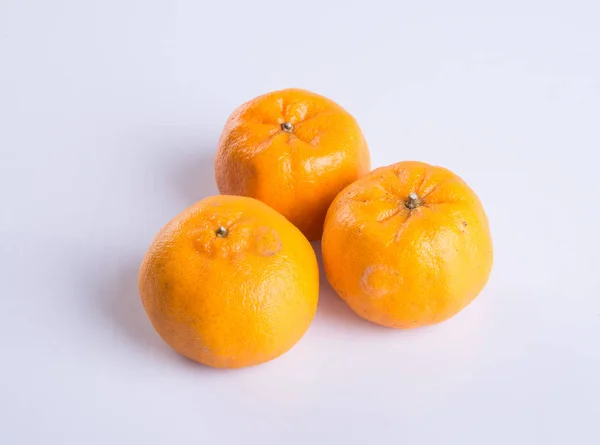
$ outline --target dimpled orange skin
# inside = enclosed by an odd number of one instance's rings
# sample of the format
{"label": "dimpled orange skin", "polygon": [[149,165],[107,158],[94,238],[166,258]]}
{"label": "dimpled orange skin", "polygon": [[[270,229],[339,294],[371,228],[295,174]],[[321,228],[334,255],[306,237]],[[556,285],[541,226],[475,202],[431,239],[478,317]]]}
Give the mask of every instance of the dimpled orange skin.
{"label": "dimpled orange skin", "polygon": [[142,263],[139,274],[139,288],[144,307],[156,331],[174,349],[188,358],[213,367],[236,368],[259,364],[277,357],[289,350],[306,332],[316,312],[319,284],[317,260],[310,244],[297,228],[268,206],[249,197],[218,196],[204,199],[181,213],[163,228],[152,243]]}
{"label": "dimpled orange skin", "polygon": [[493,260],[492,242],[487,218],[477,196],[464,181],[448,170],[417,162],[402,162],[386,167],[379,168],[346,188],[337,196],[327,214],[322,243],[323,260],[328,279],[335,290],[358,315],[377,324],[394,328],[412,328],[441,322],[458,313],[478,295],[488,280]]}
{"label": "dimpled orange skin", "polygon": [[221,193],[253,197],[266,203],[282,214],[302,231],[310,241],[321,239],[324,219],[328,208],[339,191],[370,170],[370,155],[365,139],[355,119],[340,106],[325,97],[301,89],[285,89],[258,97],[242,105],[229,117],[219,141],[215,164],[216,182]]}

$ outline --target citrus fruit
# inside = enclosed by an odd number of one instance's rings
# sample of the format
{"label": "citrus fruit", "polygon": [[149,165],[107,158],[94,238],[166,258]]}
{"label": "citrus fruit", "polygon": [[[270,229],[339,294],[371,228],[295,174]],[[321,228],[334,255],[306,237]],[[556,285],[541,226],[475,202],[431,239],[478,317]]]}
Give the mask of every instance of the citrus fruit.
{"label": "citrus fruit", "polygon": [[316,312],[319,286],[317,261],[311,245],[301,232],[281,215],[265,204],[251,198],[230,196],[218,196],[204,199],[178,215],[162,229],[151,244],[139,271],[139,289],[144,307],[156,331],[174,349],[188,358],[213,367],[235,368],[253,365],[268,361],[286,352],[303,336]]}
{"label": "citrus fruit", "polygon": [[322,243],[324,266],[328,279],[334,289],[356,313],[370,321],[393,328],[407,328],[433,324],[448,319],[460,311],[478,295],[488,280],[493,260],[492,242],[487,218],[478,197],[465,182],[449,170],[417,162],[402,162],[387,167],[379,168],[345,188],[335,199],[327,214]]}
{"label": "citrus fruit", "polygon": [[369,152],[363,135],[355,119],[339,105],[325,97],[301,89],[286,89],[258,97],[242,105],[234,111],[227,121],[219,141],[215,164],[215,174],[219,191],[223,194],[247,196],[261,200],[278,211],[301,230],[310,241],[320,239],[327,210],[337,193],[349,184],[370,170]]}

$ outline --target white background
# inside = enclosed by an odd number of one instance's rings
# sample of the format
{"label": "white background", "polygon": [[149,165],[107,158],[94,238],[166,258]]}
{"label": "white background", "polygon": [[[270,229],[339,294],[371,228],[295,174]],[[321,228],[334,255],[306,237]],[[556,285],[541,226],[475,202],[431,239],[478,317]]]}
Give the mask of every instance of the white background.
{"label": "white background", "polygon": [[[600,199],[600,6],[597,1],[306,1],[0,0],[0,444],[390,444],[598,444],[600,440]],[[286,355],[266,365],[235,371],[218,371],[195,364],[173,353],[152,330],[139,301],[135,274],[146,249],[159,228],[188,205],[216,192],[211,165],[218,136],[229,113],[241,103],[263,93],[290,86],[306,88],[333,98],[357,117],[370,145],[374,167],[412,158],[448,167],[463,177],[480,195],[490,219],[495,246],[495,265],[489,284],[477,300],[456,318],[435,327],[405,332],[380,328],[356,317],[334,294],[323,277],[318,315],[304,339]]]}

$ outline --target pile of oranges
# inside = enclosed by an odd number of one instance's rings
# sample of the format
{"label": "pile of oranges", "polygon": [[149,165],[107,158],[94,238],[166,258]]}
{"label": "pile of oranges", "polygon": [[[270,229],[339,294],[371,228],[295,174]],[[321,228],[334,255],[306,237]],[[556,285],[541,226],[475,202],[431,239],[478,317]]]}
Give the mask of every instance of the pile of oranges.
{"label": "pile of oranges", "polygon": [[418,162],[402,162],[370,171],[369,149],[357,121],[339,105],[322,96],[304,90],[290,89],[263,95],[240,106],[229,118],[219,141],[215,162],[215,176],[221,195],[203,199],[174,218],[157,234],[144,259],[139,272],[139,287],[143,304],[156,331],[172,348],[191,359],[213,367],[236,368],[264,363],[288,351],[305,334],[318,308],[319,272],[316,256],[309,241],[321,240],[325,273],[334,290],[360,317],[391,328],[410,328],[437,323],[452,317],[470,303],[486,285],[492,266],[493,254],[488,221],[478,197],[463,180],[448,170]]}

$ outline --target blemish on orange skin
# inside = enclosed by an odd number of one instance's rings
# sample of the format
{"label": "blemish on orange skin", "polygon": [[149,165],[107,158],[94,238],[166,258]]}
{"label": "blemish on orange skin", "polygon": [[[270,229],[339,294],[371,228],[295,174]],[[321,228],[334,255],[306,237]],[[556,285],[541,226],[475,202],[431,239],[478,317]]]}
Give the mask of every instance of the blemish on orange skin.
{"label": "blemish on orange skin", "polygon": [[255,246],[254,248],[259,255],[267,257],[277,254],[282,248],[282,243],[276,231],[269,227],[261,226],[256,229],[253,234]]}
{"label": "blemish on orange skin", "polygon": [[376,298],[386,295],[392,292],[397,292],[401,286],[403,281],[398,271],[395,270],[384,265],[373,265],[367,267],[362,274],[360,282],[361,288],[364,292],[366,294]]}

